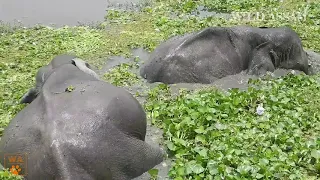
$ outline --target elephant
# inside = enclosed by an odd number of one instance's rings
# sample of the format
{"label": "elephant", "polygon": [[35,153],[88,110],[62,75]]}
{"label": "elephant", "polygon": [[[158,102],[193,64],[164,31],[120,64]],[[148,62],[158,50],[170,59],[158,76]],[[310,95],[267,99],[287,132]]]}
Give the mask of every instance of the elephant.
{"label": "elephant", "polygon": [[198,31],[179,36],[174,36],[163,42],[152,52],[149,58],[140,69],[140,75],[150,83],[157,82],[161,82],[166,84],[185,83],[195,83],[210,84],[217,80],[230,75],[234,75],[244,71],[249,75],[253,75],[258,76],[263,75],[268,71],[273,72],[276,68],[299,70],[309,75],[309,67],[307,55],[303,48],[301,40],[296,32],[289,27],[277,27],[273,28],[263,27],[255,27],[243,25],[228,27],[208,27]]}
{"label": "elephant", "polygon": [[30,89],[20,100],[20,104],[27,103],[31,103],[32,100],[37,96],[41,89],[43,84],[53,71],[54,69],[66,64],[72,64],[79,63],[75,66],[77,67],[83,71],[87,72],[87,73],[99,78],[94,71],[93,71],[91,66],[86,62],[78,58],[74,55],[68,54],[63,54],[55,56],[49,64],[44,66],[39,69],[36,75],[36,83],[35,87]]}
{"label": "elephant", "polygon": [[[127,180],[138,177],[163,161],[164,153],[160,147],[152,146],[145,141],[147,124],[146,119],[146,114],[138,101],[126,90],[99,79],[97,75],[84,60],[70,55],[61,55],[55,57],[48,65],[38,69],[36,88],[31,88],[27,94],[34,93],[33,95],[24,95],[30,99],[21,101],[29,102],[11,121],[4,131],[0,144],[0,154],[2,158],[6,154],[26,153],[27,159],[27,179],[36,179],[79,180],[83,179],[88,180],[104,179],[109,180]],[[5,159],[1,158],[0,163],[4,164]]]}

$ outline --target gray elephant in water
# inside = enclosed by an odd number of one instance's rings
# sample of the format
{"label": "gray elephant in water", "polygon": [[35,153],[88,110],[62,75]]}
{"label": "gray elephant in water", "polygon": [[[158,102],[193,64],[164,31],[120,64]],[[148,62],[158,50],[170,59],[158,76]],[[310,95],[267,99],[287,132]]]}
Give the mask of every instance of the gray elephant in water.
{"label": "gray elephant in water", "polygon": [[182,83],[199,83],[208,84],[229,75],[234,75],[246,70],[248,75],[263,75],[268,71],[272,72],[278,68],[299,70],[309,75],[309,68],[307,54],[303,49],[301,40],[295,31],[288,27],[268,28],[262,28],[247,26],[236,26],[232,27],[211,27],[192,33],[181,36],[173,37],[159,45],[140,69],[140,75],[145,78],[149,82],[162,82],[167,84]]}
{"label": "gray elephant in water", "polygon": [[[153,147],[145,142],[146,130],[146,115],[141,105],[129,92],[98,79],[96,74],[89,67],[85,61],[70,55],[62,55],[53,59],[49,65],[39,69],[37,76],[37,87],[27,93],[28,98],[21,101],[30,103],[16,115],[5,130],[0,143],[0,156],[4,158],[4,154],[27,153],[27,179],[47,179],[92,180],[101,179],[128,180],[139,176],[153,167],[162,162],[164,152],[158,147]],[[0,162],[4,165],[4,159],[0,157]]]}

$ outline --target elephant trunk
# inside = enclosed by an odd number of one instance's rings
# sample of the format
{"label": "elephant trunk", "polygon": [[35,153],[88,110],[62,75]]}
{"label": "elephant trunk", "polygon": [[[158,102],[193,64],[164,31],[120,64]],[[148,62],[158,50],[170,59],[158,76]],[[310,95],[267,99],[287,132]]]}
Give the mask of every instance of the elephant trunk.
{"label": "elephant trunk", "polygon": [[301,62],[298,62],[298,66],[299,64],[301,69],[306,75],[308,75],[312,74],[312,69],[310,63],[307,61],[309,60],[307,52],[306,53],[303,49],[302,51],[303,51],[302,55]]}

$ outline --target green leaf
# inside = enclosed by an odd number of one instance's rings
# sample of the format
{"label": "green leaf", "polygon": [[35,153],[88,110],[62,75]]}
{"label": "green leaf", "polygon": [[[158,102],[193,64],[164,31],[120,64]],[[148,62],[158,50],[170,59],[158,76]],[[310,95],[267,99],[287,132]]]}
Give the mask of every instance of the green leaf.
{"label": "green leaf", "polygon": [[264,158],[259,160],[260,165],[267,166],[269,162],[269,160]]}
{"label": "green leaf", "polygon": [[207,155],[208,149],[207,149],[203,147],[196,147],[194,150],[198,153],[200,153],[198,154],[205,158],[207,158]]}
{"label": "green leaf", "polygon": [[187,170],[187,174],[189,174],[193,172],[193,173],[198,174],[202,173],[205,169],[199,164],[194,161],[190,161],[186,166]]}
{"label": "green leaf", "polygon": [[174,180],[183,180],[183,178],[179,176],[180,177],[175,177]]}
{"label": "green leaf", "polygon": [[185,168],[183,167],[178,167],[177,172],[178,175],[181,176],[185,175]]}
{"label": "green leaf", "polygon": [[151,169],[147,172],[149,173],[151,177],[157,177],[158,175],[159,170],[157,169]]}
{"label": "green leaf", "polygon": [[198,127],[200,128],[195,129],[195,132],[201,134],[205,132],[205,130],[203,126]]}
{"label": "green leaf", "polygon": [[209,121],[210,121],[214,118],[213,117],[209,115],[205,118]]}
{"label": "green leaf", "polygon": [[264,177],[262,174],[257,173],[255,177],[258,179],[260,179]]}
{"label": "green leaf", "polygon": [[200,142],[204,144],[206,143],[206,137],[203,135],[197,135],[195,138],[196,143],[197,142]]}
{"label": "green leaf", "polygon": [[176,149],[176,147],[172,142],[168,141],[167,144],[168,149],[172,150],[170,151],[175,151]]}
{"label": "green leaf", "polygon": [[218,167],[219,168],[216,164],[216,162],[212,160],[210,160],[207,165],[207,167],[209,171],[209,172],[211,175],[215,175],[219,173]]}
{"label": "green leaf", "polygon": [[320,157],[320,150],[312,150],[311,152],[311,156],[315,158],[315,159],[319,159]]}

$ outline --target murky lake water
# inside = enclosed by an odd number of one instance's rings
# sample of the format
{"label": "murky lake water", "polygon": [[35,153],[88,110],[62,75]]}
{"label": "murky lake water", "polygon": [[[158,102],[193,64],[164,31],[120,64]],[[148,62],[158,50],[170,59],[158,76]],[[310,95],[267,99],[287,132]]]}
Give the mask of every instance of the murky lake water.
{"label": "murky lake water", "polygon": [[22,24],[27,27],[33,26],[37,24],[41,24],[49,26],[60,27],[66,25],[71,26],[75,26],[80,24],[90,24],[103,21],[106,14],[106,10],[109,8],[127,7],[128,6],[134,7],[135,6],[131,3],[138,4],[140,0],[97,0],[93,1],[85,0],[30,0],[25,1],[21,0],[0,0],[0,20],[6,23],[15,24],[20,22]]}

